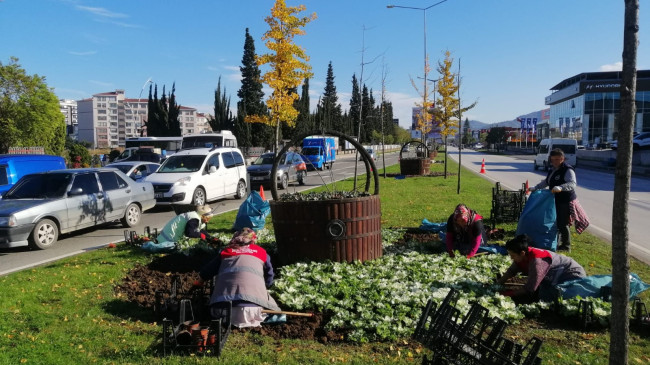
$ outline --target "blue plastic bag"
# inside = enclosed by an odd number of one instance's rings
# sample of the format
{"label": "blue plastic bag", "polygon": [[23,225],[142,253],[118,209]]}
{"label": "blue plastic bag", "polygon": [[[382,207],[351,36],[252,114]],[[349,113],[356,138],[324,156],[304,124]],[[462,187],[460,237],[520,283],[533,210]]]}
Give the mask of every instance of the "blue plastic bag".
{"label": "blue plastic bag", "polygon": [[[593,275],[559,284],[556,286],[562,294],[563,299],[569,299],[578,296],[585,298],[586,297],[601,297],[601,287],[612,287],[612,275]],[[631,273],[630,276],[630,287],[629,300],[631,300],[642,292],[650,288],[650,285],[647,284],[640,279],[637,274]]]}
{"label": "blue plastic bag", "polygon": [[519,219],[516,233],[517,235],[524,234],[528,235],[534,243],[534,247],[547,250],[556,251],[557,245],[557,233],[555,201],[552,194],[549,190],[545,189],[532,192],[525,205]]}
{"label": "blue plastic bag", "polygon": [[421,224],[419,228],[420,230],[434,232],[432,233],[446,232],[447,223],[446,222],[442,223],[433,223],[429,221],[425,218],[426,219],[423,219]]}
{"label": "blue plastic bag", "polygon": [[176,246],[174,242],[164,242],[158,243],[151,241],[146,241],[141,247],[142,250],[153,253],[157,253],[170,252],[174,251],[176,248]]}
{"label": "blue plastic bag", "polygon": [[253,229],[256,232],[264,227],[266,218],[270,211],[270,205],[268,201],[262,199],[258,192],[253,190],[246,199],[240,206],[233,227],[234,230],[240,230],[246,227]]}

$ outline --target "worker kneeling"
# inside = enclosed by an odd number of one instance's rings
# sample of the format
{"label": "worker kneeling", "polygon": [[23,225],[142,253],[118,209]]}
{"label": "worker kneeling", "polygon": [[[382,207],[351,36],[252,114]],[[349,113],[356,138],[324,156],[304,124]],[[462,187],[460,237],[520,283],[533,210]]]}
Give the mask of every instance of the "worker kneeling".
{"label": "worker kneeling", "polygon": [[585,277],[586,275],[584,268],[573,259],[564,255],[541,249],[533,248],[530,238],[526,235],[519,235],[506,243],[506,249],[513,262],[507,271],[496,283],[503,284],[520,272],[528,276],[527,281],[521,289],[504,291],[500,294],[512,297],[516,304],[530,303],[537,300],[552,301],[556,295],[555,286],[564,282]]}
{"label": "worker kneeling", "polygon": [[273,283],[274,273],[270,258],[266,251],[261,247],[255,244],[257,238],[255,232],[249,228],[244,228],[240,231],[236,232],[227,247],[220,251],[219,255],[205,266],[199,273],[201,280],[195,284],[202,285],[203,280],[208,280],[216,275],[213,292],[210,302],[212,317],[216,319],[223,317],[223,307],[218,303],[232,302],[231,324],[237,327],[257,327],[265,320],[266,314],[261,312],[263,308],[279,311],[280,309],[267,290]]}

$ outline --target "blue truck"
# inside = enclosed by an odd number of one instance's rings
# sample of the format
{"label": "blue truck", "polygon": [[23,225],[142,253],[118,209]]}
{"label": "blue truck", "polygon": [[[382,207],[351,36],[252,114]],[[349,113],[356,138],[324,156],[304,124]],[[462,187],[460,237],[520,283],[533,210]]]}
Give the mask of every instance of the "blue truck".
{"label": "blue truck", "polygon": [[25,175],[34,173],[67,168],[63,157],[57,156],[37,154],[7,154],[5,155],[0,155],[0,195],[9,190],[16,182]]}
{"label": "blue truck", "polygon": [[335,138],[331,137],[312,137],[303,139],[301,154],[307,165],[308,170],[312,170],[316,169],[321,170],[325,168],[330,169],[336,159],[336,147],[337,149]]}

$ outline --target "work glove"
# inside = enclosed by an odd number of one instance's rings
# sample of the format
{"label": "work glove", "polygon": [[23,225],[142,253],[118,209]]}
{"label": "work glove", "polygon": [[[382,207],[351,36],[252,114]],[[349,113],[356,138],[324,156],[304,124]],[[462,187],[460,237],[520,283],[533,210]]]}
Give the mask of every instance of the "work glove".
{"label": "work glove", "polygon": [[558,193],[562,191],[562,188],[560,186],[556,186],[552,188],[551,192],[554,193]]}

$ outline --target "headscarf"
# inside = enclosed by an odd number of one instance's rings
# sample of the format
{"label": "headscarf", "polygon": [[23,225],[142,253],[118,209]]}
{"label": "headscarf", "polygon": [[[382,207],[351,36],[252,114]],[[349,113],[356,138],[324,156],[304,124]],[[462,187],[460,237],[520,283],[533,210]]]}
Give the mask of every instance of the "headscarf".
{"label": "headscarf", "polygon": [[453,218],[455,223],[459,220],[463,221],[464,223],[468,225],[472,216],[471,211],[463,204],[458,204],[455,210]]}
{"label": "headscarf", "polygon": [[255,231],[250,228],[246,227],[235,233],[229,244],[231,246],[244,246],[256,243],[257,237]]}

